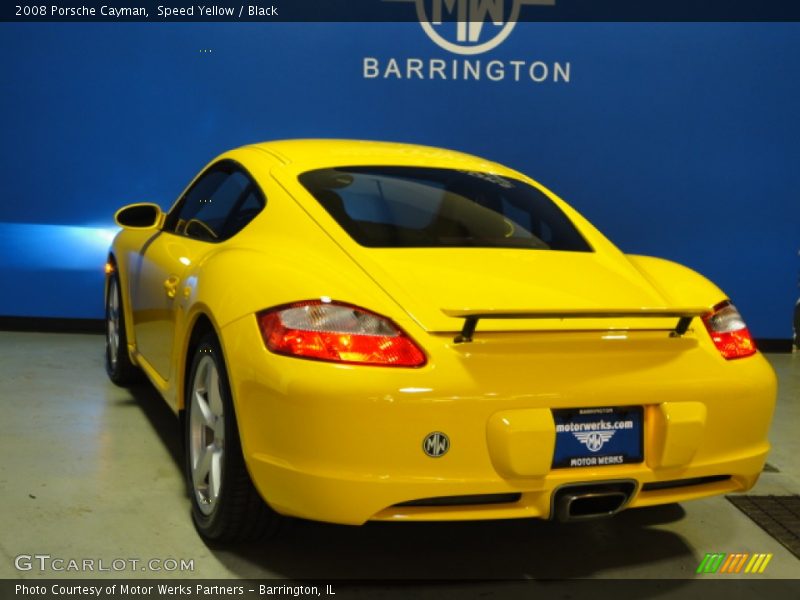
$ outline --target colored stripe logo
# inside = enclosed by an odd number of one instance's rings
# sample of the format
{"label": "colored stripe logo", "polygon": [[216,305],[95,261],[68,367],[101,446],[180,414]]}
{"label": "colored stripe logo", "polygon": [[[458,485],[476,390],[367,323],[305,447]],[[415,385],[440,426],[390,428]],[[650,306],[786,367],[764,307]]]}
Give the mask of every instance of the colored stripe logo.
{"label": "colored stripe logo", "polygon": [[696,570],[696,574],[737,574],[741,573],[748,574],[759,574],[764,572],[773,555],[770,553],[733,553],[729,554],[723,553],[707,553]]}

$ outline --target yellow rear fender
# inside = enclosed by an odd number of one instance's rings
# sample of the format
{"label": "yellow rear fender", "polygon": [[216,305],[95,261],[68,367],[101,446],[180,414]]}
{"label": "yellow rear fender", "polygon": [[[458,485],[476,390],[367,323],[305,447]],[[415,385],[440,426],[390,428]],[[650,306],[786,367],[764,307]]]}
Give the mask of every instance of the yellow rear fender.
{"label": "yellow rear fender", "polygon": [[398,317],[399,307],[350,260],[335,249],[332,253],[298,252],[296,247],[286,251],[278,247],[269,250],[237,249],[224,250],[209,257],[197,268],[203,272],[201,278],[190,275],[184,278],[185,314],[192,315],[198,310],[215,315],[215,323],[219,330],[240,318],[247,318],[264,309],[303,300],[329,298],[359,305],[392,318]]}
{"label": "yellow rear fender", "polygon": [[636,255],[625,255],[634,266],[649,282],[657,290],[675,306],[706,306],[710,309],[728,298],[723,291],[703,276],[689,268],[668,260],[648,256]]}
{"label": "yellow rear fender", "polygon": [[176,313],[175,348],[182,349],[176,356],[171,371],[179,376],[172,378],[168,401],[179,410],[183,407],[186,371],[191,360],[190,349],[192,334],[199,319],[204,318],[210,322],[221,344],[224,357],[229,354],[231,344],[237,343],[225,337],[226,328],[236,322],[250,320],[249,328],[257,330],[256,314],[264,309],[309,299],[329,298],[357,305],[390,318],[407,332],[415,325],[402,310],[350,260],[334,247],[327,253],[319,253],[308,250],[298,254],[296,247],[283,251],[279,244],[269,250],[261,251],[245,248],[222,249],[210,255],[197,266],[203,277],[197,277],[194,270],[185,276],[182,303],[184,308]]}
{"label": "yellow rear fender", "polygon": [[[201,301],[192,306],[188,313],[181,315],[176,325],[174,347],[178,351],[174,352],[171,372],[175,375],[171,378],[167,400],[174,408],[177,413],[184,408],[186,383],[191,365],[193,344],[199,341],[199,338],[209,330],[220,340],[224,358],[226,354],[220,333],[220,329],[211,309]],[[226,366],[228,363],[227,358],[225,358]]]}

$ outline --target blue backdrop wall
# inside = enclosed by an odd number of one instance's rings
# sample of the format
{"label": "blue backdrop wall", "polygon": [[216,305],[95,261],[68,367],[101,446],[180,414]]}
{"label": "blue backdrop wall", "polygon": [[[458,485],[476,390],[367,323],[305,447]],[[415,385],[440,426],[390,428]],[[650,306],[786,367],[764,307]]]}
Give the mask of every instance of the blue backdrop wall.
{"label": "blue backdrop wall", "polygon": [[[112,212],[125,203],[150,200],[167,208],[198,169],[222,150],[251,142],[292,137],[340,137],[395,140],[443,146],[483,155],[525,171],[570,201],[625,251],[661,256],[684,263],[710,277],[736,301],[757,337],[789,338],[796,292],[800,238],[800,76],[800,24],[608,24],[520,23],[501,45],[481,55],[459,56],[435,45],[417,23],[271,24],[0,24],[0,182],[0,316],[102,317],[102,265],[113,232]],[[480,62],[480,79],[463,76],[463,61]]]}

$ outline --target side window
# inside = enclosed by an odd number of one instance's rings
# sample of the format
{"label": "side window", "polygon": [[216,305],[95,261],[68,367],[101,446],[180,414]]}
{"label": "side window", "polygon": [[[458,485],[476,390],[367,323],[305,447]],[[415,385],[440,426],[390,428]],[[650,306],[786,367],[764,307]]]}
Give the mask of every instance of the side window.
{"label": "side window", "polygon": [[225,240],[237,233],[253,219],[266,204],[259,188],[245,172],[232,162],[224,162],[211,168],[201,176],[167,218],[164,229],[175,234],[210,242]]}

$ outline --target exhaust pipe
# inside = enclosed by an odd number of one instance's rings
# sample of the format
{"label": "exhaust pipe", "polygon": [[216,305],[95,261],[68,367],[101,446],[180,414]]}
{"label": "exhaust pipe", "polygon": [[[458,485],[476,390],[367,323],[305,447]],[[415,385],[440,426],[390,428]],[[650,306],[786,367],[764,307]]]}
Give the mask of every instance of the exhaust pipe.
{"label": "exhaust pipe", "polygon": [[554,494],[551,510],[551,517],[563,522],[608,517],[620,511],[628,504],[636,489],[636,482],[632,480],[623,480],[595,483],[569,484],[558,488]]}

